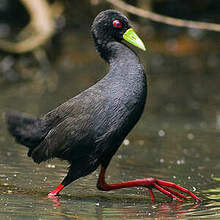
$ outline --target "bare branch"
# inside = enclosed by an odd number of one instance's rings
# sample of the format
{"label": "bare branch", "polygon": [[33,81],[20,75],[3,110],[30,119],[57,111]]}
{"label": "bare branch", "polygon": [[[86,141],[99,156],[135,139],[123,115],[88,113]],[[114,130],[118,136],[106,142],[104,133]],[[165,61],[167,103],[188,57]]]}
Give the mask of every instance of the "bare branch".
{"label": "bare branch", "polygon": [[143,17],[156,22],[163,23],[170,25],[176,26],[183,27],[193,28],[206,30],[220,32],[220,24],[204,22],[199,22],[188,20],[180,19],[162,15],[135,7],[126,3],[121,0],[107,0],[105,1],[109,2],[115,6],[127,11],[127,12]]}
{"label": "bare branch", "polygon": [[43,44],[51,37],[54,32],[55,26],[54,21],[53,10],[58,6],[55,2],[55,7],[49,6],[46,0],[20,0],[26,8],[27,10],[30,15],[30,22],[22,31],[21,35],[25,32],[30,32],[31,34],[23,40],[18,42],[12,42],[5,40],[0,40],[0,49],[13,53],[22,53],[30,51]]}

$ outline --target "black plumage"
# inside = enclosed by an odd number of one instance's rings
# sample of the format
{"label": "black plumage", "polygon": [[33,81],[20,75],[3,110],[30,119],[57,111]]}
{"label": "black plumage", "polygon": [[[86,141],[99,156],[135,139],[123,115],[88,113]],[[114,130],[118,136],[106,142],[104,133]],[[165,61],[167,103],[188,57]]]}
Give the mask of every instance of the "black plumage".
{"label": "black plumage", "polygon": [[[5,117],[11,134],[15,137],[16,141],[26,146],[30,149],[28,155],[32,157],[34,161],[38,163],[56,157],[66,160],[70,162],[71,181],[75,180],[92,172],[101,164],[106,167],[114,154],[126,136],[136,123],[140,117],[144,107],[146,96],[146,80],[143,68],[136,54],[124,44],[120,43],[124,33],[130,26],[126,17],[113,10],[109,10],[99,14],[96,18],[92,26],[92,35],[97,49],[100,54],[110,65],[110,70],[108,74],[94,85],[48,113],[39,119],[30,117],[22,114],[10,112],[5,112]],[[119,30],[111,26],[114,19],[119,19],[125,25]]]}
{"label": "black plumage", "polygon": [[[110,68],[108,74],[94,85],[56,108],[40,118],[36,118],[17,113],[9,112],[5,112],[5,117],[10,133],[15,137],[16,141],[28,147],[29,149],[28,156],[32,157],[35,162],[39,163],[55,157],[69,161],[70,165],[69,172],[60,185],[52,191],[49,195],[57,195],[67,185],[73,181],[92,172],[100,165],[102,166],[97,186],[100,190],[107,190],[135,186],[144,186],[149,187],[151,198],[154,199],[151,188],[156,187],[156,184],[164,185],[167,189],[159,190],[168,195],[166,182],[150,178],[125,182],[116,184],[106,184],[104,178],[105,171],[111,159],[124,139],[138,121],[143,111],[145,105],[147,93],[147,85],[146,78],[143,67],[136,53],[121,41],[124,39],[145,51],[145,48],[142,42],[132,29],[127,18],[119,12],[114,10],[107,10],[100,13],[95,19],[92,25],[92,34],[96,48],[102,58],[109,64]],[[177,198],[173,194],[172,198]],[[193,198],[197,197],[193,194]]]}

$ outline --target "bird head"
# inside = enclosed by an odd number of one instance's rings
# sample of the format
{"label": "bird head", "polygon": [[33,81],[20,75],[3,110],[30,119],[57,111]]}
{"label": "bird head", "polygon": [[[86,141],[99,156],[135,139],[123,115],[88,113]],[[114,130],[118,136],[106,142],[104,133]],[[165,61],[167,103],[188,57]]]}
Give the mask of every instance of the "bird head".
{"label": "bird head", "polygon": [[92,25],[92,33],[95,43],[98,48],[100,47],[104,47],[108,43],[113,41],[117,41],[120,42],[124,40],[137,47],[145,51],[146,50],[144,45],[142,41],[135,32],[129,23],[129,22],[126,16],[122,15],[119,11],[113,10],[107,10],[99,13],[95,19]]}

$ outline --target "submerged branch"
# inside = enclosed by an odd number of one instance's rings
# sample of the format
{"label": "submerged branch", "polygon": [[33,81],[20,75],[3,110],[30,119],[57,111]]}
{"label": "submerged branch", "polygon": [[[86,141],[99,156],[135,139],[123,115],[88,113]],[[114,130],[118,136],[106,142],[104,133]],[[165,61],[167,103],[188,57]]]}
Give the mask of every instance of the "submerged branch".
{"label": "submerged branch", "polygon": [[200,22],[188,20],[180,19],[162,15],[152,12],[139,8],[136,7],[126,3],[121,0],[105,0],[113,5],[127,11],[128,12],[148,19],[156,22],[163,23],[170,25],[176,26],[183,27],[193,28],[206,30],[220,32],[220,24],[204,22]]}

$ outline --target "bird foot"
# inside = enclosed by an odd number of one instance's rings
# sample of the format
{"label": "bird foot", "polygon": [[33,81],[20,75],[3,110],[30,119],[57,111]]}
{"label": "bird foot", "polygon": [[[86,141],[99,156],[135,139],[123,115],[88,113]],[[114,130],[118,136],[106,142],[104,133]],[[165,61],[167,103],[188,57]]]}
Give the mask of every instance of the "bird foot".
{"label": "bird foot", "polygon": [[[170,197],[174,200],[181,201],[182,203],[183,199],[188,200],[190,199],[186,197],[186,196],[182,194],[183,193],[190,196],[198,202],[202,201],[193,193],[187,189],[178,185],[174,183],[157,179],[153,178],[147,178],[145,179],[140,180],[143,181],[143,186],[147,187],[149,191],[150,196],[153,202],[155,199],[155,197],[153,193],[152,188],[155,188],[162,193]],[[181,192],[175,191],[176,190],[178,190]],[[172,189],[176,189],[174,190]]]}
{"label": "bird foot", "polygon": [[53,206],[57,207],[61,206],[61,203],[60,203],[58,195],[55,195],[51,193],[49,193],[47,197],[47,199],[51,201],[52,203],[53,201]]}
{"label": "bird foot", "polygon": [[57,197],[58,195],[58,194],[50,192],[48,195],[48,197]]}

